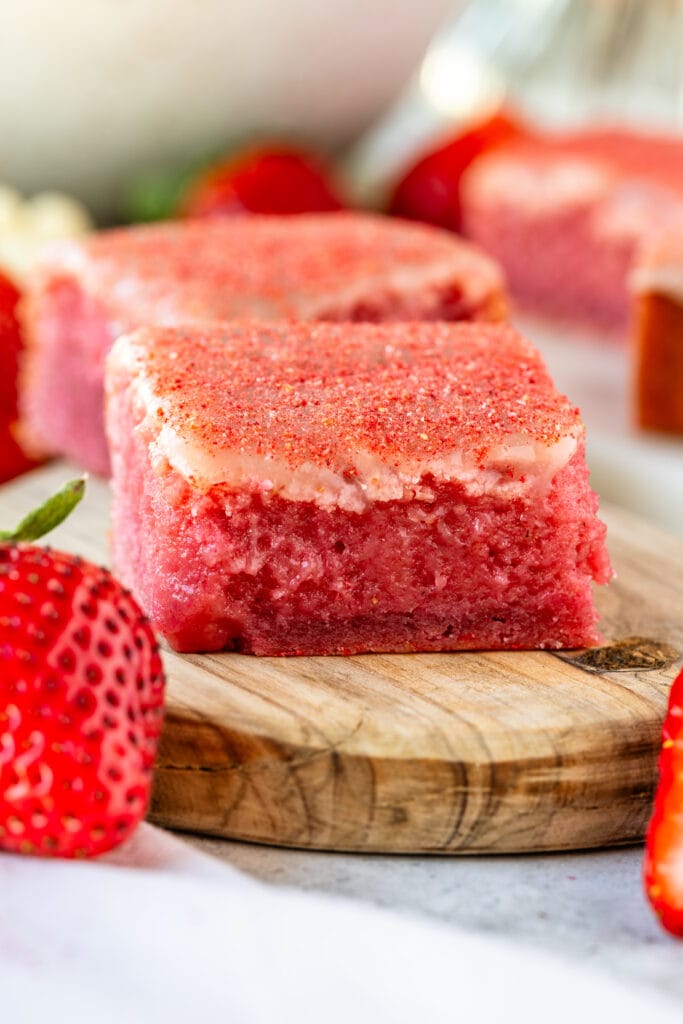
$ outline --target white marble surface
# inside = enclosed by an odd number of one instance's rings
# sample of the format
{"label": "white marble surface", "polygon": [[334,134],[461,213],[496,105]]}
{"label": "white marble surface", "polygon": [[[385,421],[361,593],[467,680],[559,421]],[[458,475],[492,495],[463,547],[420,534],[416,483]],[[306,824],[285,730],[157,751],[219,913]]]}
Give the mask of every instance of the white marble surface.
{"label": "white marble surface", "polygon": [[451,858],[341,854],[288,850],[219,840],[192,838],[192,844],[259,879],[300,889],[358,898],[377,905],[436,919],[481,934],[494,935],[590,965],[608,975],[641,984],[683,1001],[683,944],[663,933],[647,905],[641,881],[642,847],[633,847],[599,851],[541,855]]}
{"label": "white marble surface", "polygon": [[[0,888],[4,897],[0,920],[0,988],[4,1017],[16,1024],[121,1024],[185,1024],[189,1021],[227,1021],[239,1024],[417,1024],[451,1024],[459,1020],[488,1024],[575,1024],[579,1021],[681,1024],[680,998],[629,976],[616,977],[551,949],[447,924],[419,913],[384,910],[367,901],[302,891],[301,887],[264,884],[226,863],[204,855],[160,830],[143,825],[128,843],[96,862],[47,860],[17,855],[0,856]],[[376,861],[386,883],[406,882],[404,860]],[[343,858],[344,865],[375,865],[370,858]],[[313,865],[334,867],[334,860],[316,855]]]}

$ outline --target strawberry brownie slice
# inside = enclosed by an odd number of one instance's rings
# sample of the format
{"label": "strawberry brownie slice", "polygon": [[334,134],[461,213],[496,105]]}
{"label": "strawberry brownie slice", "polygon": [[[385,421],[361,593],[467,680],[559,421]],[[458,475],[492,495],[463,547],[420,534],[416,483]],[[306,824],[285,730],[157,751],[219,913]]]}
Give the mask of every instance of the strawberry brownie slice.
{"label": "strawberry brownie slice", "polygon": [[117,340],[108,361],[107,421],[113,469],[113,552],[116,569],[138,597],[158,629],[176,649],[185,651],[238,650],[263,655],[580,646],[598,641],[591,582],[607,583],[611,571],[584,456],[584,428],[576,408],[556,391],[538,353],[508,325],[420,323],[398,325],[236,322],[173,328],[144,328]]}
{"label": "strawberry brownie slice", "polygon": [[498,266],[475,248],[439,230],[359,213],[342,213],[288,217],[255,217],[169,223],[110,231],[57,246],[32,278],[25,310],[30,348],[24,378],[26,416],[35,441],[54,453],[65,453],[95,472],[107,473],[108,457],[102,421],[103,359],[117,335],[150,324],[168,325],[245,317],[369,321],[420,319],[463,320],[496,320],[505,316],[505,296]]}
{"label": "strawberry brownie slice", "polygon": [[614,338],[624,338],[630,314],[629,276],[643,247],[656,232],[673,221],[683,223],[683,142],[678,139],[612,130],[522,139],[506,144],[475,161],[463,178],[461,199],[465,234],[488,250],[504,267],[512,295],[525,310],[609,331]]}
{"label": "strawberry brownie slice", "polygon": [[634,326],[636,415],[640,427],[665,432],[683,434],[683,226],[677,231],[670,231],[653,240],[643,251],[631,279],[636,311]]}

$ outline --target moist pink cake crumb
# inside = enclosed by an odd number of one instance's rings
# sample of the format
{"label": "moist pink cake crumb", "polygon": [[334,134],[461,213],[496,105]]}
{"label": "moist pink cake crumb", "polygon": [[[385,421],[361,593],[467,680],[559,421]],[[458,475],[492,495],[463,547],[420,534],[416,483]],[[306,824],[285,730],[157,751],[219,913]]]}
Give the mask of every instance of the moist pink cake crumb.
{"label": "moist pink cake crumb", "polygon": [[157,628],[175,648],[183,651],[238,650],[264,655],[472,649],[578,647],[599,641],[591,582],[606,583],[611,573],[595,496],[590,489],[584,455],[584,429],[577,409],[556,391],[537,352],[509,326],[426,323],[383,325],[236,322],[184,328],[145,328],[117,340],[107,363],[107,423],[113,466],[113,553],[116,570],[136,593]]}

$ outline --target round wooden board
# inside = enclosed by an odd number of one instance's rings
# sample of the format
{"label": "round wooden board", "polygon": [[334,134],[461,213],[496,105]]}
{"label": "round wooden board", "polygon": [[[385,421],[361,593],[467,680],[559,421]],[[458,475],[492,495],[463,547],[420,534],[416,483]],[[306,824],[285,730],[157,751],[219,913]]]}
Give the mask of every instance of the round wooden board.
{"label": "round wooden board", "polygon": [[167,721],[160,752],[152,811],[155,820],[172,827],[250,841],[318,849],[395,852],[470,853],[567,849],[624,843],[642,839],[650,812],[666,697],[683,644],[683,544],[613,509],[606,512],[617,579],[598,596],[606,639],[613,644],[589,653],[513,652],[267,659],[231,654],[191,656],[166,655],[170,686]]}
{"label": "round wooden board", "polygon": [[[316,849],[395,852],[472,853],[568,849],[630,842],[642,838],[649,814],[667,692],[683,651],[683,543],[616,509],[604,509],[617,579],[597,595],[608,647],[585,653],[514,652],[268,659],[232,654],[187,656],[165,653],[169,682],[167,715],[157,767],[151,817],[166,826],[238,839]],[[93,480],[88,500],[56,534],[54,543],[105,561],[108,488]],[[0,495],[0,513],[9,521],[65,476],[63,465],[32,474]]]}

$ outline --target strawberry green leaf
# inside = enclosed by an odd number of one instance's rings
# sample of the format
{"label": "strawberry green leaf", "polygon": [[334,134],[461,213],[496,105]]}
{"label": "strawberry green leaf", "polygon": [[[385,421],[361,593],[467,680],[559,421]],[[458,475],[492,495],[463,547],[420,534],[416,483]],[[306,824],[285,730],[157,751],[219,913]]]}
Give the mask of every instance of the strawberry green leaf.
{"label": "strawberry green leaf", "polygon": [[83,476],[69,481],[56,493],[45,501],[43,505],[29,513],[13,531],[0,531],[0,542],[31,542],[45,535],[64,521],[80,501],[85,491],[87,477]]}

